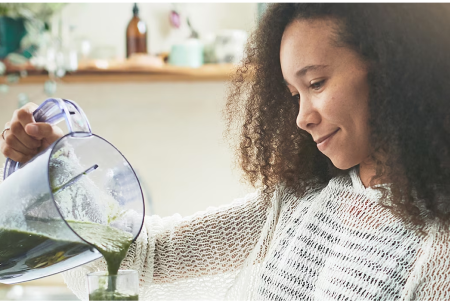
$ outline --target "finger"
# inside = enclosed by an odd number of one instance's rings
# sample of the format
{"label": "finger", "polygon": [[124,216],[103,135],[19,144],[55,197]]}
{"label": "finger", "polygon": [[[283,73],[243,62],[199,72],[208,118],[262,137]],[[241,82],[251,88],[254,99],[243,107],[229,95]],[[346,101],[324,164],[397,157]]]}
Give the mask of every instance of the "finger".
{"label": "finger", "polygon": [[21,108],[15,111],[14,110],[13,118],[10,125],[11,129],[13,133],[19,140],[22,144],[31,149],[38,148],[42,144],[38,140],[33,138],[26,134],[24,129],[27,124],[36,122],[35,121],[33,116],[33,112],[37,109],[38,105],[30,102],[25,105]]}
{"label": "finger", "polygon": [[62,130],[56,126],[47,123],[39,122],[38,123],[28,124],[25,128],[25,132],[36,139],[40,140],[44,139],[49,140],[54,140],[52,142],[61,136],[62,136]]}
{"label": "finger", "polygon": [[16,120],[16,121],[11,122],[10,131],[23,145],[30,149],[36,149],[40,147],[42,142],[37,139],[32,137],[28,134],[25,131],[25,130],[21,124],[21,123]]}
{"label": "finger", "polygon": [[64,135],[62,129],[56,126],[53,126],[53,130],[52,134],[42,140],[42,144],[40,148],[41,151],[49,146]]}
{"label": "finger", "polygon": [[7,122],[4,127],[4,130],[2,132],[2,137],[1,137],[3,141],[2,140],[2,144],[4,142],[6,141],[4,141],[6,136],[5,136],[7,133],[7,131],[10,131],[10,122]]}
{"label": "finger", "polygon": [[15,150],[25,155],[32,156],[36,155],[38,152],[38,148],[32,149],[29,148],[24,145],[20,142],[18,138],[9,131],[6,131],[4,137],[5,135],[5,141],[8,147],[10,147]]}
{"label": "finger", "polygon": [[38,105],[30,102],[30,103],[25,104],[25,105],[15,112],[17,119],[21,124],[24,129],[26,125],[30,123],[34,123],[35,121],[33,116],[33,112],[38,108]]}
{"label": "finger", "polygon": [[1,148],[1,150],[4,156],[13,160],[17,162],[24,163],[29,161],[32,157],[21,153],[15,150],[10,147],[5,143],[2,143]]}

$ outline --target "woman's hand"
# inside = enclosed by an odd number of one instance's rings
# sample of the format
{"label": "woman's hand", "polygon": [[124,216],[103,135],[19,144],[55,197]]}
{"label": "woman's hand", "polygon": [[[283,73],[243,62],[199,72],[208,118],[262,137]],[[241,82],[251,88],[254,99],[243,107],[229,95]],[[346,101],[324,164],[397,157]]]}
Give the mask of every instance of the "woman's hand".
{"label": "woman's hand", "polygon": [[1,138],[1,150],[4,156],[21,163],[27,162],[37,154],[49,146],[59,138],[63,136],[62,130],[58,127],[43,122],[36,123],[33,117],[33,112],[37,109],[38,105],[32,103],[28,103],[21,108],[15,111],[10,122],[6,123],[5,130]]}

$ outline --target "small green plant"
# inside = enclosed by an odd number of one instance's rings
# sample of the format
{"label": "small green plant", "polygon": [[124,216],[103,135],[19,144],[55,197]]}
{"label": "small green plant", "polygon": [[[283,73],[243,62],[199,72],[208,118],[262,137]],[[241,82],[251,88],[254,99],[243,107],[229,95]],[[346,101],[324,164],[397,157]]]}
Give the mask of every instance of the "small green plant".
{"label": "small green plant", "polygon": [[48,22],[52,15],[61,9],[65,4],[63,3],[0,3],[0,16],[4,16],[13,18],[36,19],[40,20],[44,22]]}
{"label": "small green plant", "polygon": [[[40,48],[45,47],[50,35],[49,31],[50,27],[50,21],[53,15],[62,9],[65,3],[0,3],[0,18],[4,17],[22,21],[23,22],[26,33],[20,41],[20,49],[14,52],[10,52],[6,50],[6,57],[3,59],[12,65],[21,66],[28,62],[29,59],[33,57]],[[5,64],[0,59],[0,76],[6,76],[6,83],[0,85],[0,95],[8,93],[9,89],[9,84],[17,83],[22,76],[27,76],[26,70],[9,74]],[[53,79],[45,82],[44,89],[47,95],[52,95],[56,89],[56,83]],[[19,107],[30,100],[26,93],[19,93],[18,98]]]}
{"label": "small green plant", "polygon": [[[21,49],[25,50],[33,45],[32,49],[38,46],[39,42],[42,38],[42,33],[49,29],[50,18],[66,4],[63,3],[0,3],[0,17],[5,17],[23,21],[26,33],[25,37],[21,39]],[[25,55],[28,59],[31,54]]]}

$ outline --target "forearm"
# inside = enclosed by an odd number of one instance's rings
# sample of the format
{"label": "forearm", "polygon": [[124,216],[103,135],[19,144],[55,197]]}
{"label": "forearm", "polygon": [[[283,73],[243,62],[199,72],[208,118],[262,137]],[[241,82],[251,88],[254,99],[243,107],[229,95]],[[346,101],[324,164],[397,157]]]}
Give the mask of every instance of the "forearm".
{"label": "forearm", "polygon": [[169,282],[184,278],[206,276],[233,271],[240,268],[254,247],[260,236],[261,231],[266,221],[267,208],[261,200],[260,196],[256,193],[236,201],[230,205],[208,210],[182,220],[178,225],[157,235],[155,242],[154,281],[160,283]]}

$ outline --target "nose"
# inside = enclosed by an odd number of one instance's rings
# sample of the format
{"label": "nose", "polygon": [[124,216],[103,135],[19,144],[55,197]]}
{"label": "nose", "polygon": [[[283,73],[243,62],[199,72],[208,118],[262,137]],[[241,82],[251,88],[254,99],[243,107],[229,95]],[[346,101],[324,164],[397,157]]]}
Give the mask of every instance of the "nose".
{"label": "nose", "polygon": [[317,125],[321,122],[321,118],[320,114],[309,99],[301,99],[300,103],[299,110],[296,121],[298,127],[308,132]]}

